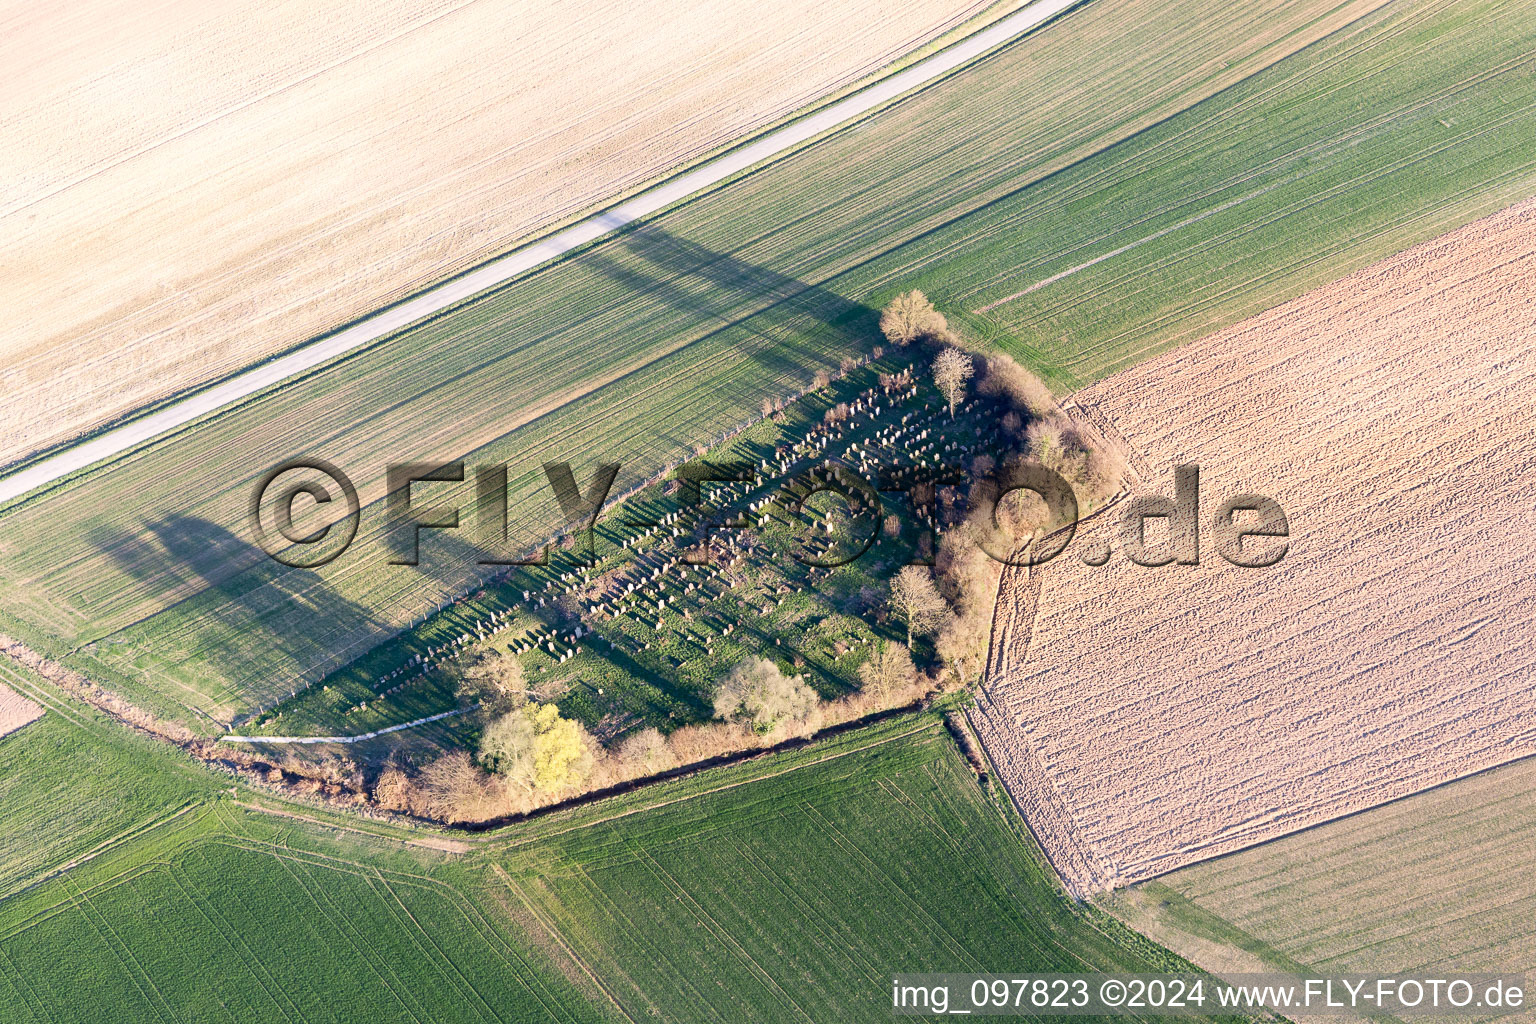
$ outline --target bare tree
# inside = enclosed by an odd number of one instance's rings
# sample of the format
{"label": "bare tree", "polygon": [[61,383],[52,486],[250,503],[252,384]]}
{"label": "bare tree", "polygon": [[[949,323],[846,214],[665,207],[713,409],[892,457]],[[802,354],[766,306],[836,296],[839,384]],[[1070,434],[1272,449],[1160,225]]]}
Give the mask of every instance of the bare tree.
{"label": "bare tree", "polygon": [[714,710],[718,718],[748,722],[755,733],[767,734],[781,725],[804,721],[818,705],[818,696],[798,677],[786,676],[774,662],[763,658],[749,658],[736,666],[721,680],[714,698]]}
{"label": "bare tree", "polygon": [[934,361],[932,372],[934,383],[948,403],[950,414],[953,421],[956,407],[965,398],[966,384],[974,373],[973,357],[954,348],[948,348],[939,354]]}
{"label": "bare tree", "polygon": [[916,670],[908,649],[905,645],[882,640],[878,643],[867,661],[859,666],[858,674],[863,691],[880,697],[899,690],[911,682],[916,676]]}
{"label": "bare tree", "polygon": [[885,337],[894,344],[905,346],[918,339],[931,336],[943,336],[947,330],[947,322],[921,291],[914,290],[896,295],[881,313],[880,327]]}
{"label": "bare tree", "polygon": [[487,717],[496,717],[522,705],[529,695],[523,666],[516,656],[506,652],[492,651],[484,654],[464,668],[459,674],[457,690],[460,701],[465,704],[479,704]]}
{"label": "bare tree", "polygon": [[925,566],[912,565],[905,568],[891,581],[890,606],[903,620],[907,627],[907,646],[910,647],[915,634],[928,632],[937,626],[946,608],[943,600],[936,588],[929,570]]}

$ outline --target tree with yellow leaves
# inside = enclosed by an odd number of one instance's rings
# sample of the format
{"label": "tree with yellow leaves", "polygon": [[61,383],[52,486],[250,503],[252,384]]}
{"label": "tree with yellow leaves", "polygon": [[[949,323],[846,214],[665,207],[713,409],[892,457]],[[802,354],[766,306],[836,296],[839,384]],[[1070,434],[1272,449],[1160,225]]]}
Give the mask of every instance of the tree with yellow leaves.
{"label": "tree with yellow leaves", "polygon": [[491,722],[483,732],[480,745],[480,759],[505,780],[509,787],[546,793],[577,785],[588,778],[595,760],[595,742],[580,723],[561,717],[555,704],[525,705]]}

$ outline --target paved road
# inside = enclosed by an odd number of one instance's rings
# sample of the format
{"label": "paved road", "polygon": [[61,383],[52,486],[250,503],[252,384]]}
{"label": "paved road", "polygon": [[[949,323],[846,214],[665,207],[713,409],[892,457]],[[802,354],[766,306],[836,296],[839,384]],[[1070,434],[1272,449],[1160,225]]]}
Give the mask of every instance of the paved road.
{"label": "paved road", "polygon": [[546,263],[794,147],[827,130],[858,117],[973,60],[1073,6],[1082,0],[1037,0],[1025,8],[886,79],[795,122],[533,244],[521,248],[410,299],[166,407],[74,445],[0,479],[0,504],[102,461],[124,453],[207,414],[223,409],[285,380],[380,339]]}

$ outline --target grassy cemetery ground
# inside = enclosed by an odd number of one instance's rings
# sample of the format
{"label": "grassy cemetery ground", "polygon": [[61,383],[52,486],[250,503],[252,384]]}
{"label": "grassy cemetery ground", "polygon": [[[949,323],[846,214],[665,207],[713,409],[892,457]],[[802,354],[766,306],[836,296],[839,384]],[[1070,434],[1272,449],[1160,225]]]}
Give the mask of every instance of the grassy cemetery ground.
{"label": "grassy cemetery ground", "polygon": [[[906,640],[905,627],[886,610],[890,579],[911,559],[922,558],[965,510],[964,482],[977,455],[999,460],[1022,442],[1003,427],[1010,405],[1001,398],[970,398],[952,421],[928,374],[923,350],[898,350],[790,404],[689,464],[720,476],[752,475],[754,480],[700,484],[700,513],[690,514],[686,491],[671,482],[656,482],[599,516],[590,558],[584,541],[548,551],[548,565],[523,567],[437,615],[241,728],[244,735],[354,735],[458,709],[454,670],[490,649],[517,655],[536,690],[607,740],[641,724],[666,729],[711,718],[713,687],[733,666],[754,655],[781,661],[828,700],[858,689],[857,669],[877,642]],[[877,491],[881,485],[909,487],[945,466],[957,470],[955,487],[937,487],[931,507],[902,490]],[[466,719],[438,727],[468,740],[475,726]],[[812,479],[837,485],[802,502]],[[919,636],[916,654],[932,660],[932,639]],[[434,543],[424,532],[423,559]]]}

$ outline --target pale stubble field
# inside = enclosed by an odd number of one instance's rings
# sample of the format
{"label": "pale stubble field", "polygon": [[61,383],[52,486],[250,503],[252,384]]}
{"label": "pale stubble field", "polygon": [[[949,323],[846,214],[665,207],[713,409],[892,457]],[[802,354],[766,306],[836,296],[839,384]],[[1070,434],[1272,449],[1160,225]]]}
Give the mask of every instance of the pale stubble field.
{"label": "pale stubble field", "polygon": [[859,80],[989,8],[988,0],[850,0],[767,4],[494,0],[482,3],[176,1],[149,9],[119,0],[93,0],[69,7],[11,3],[0,6],[1,125],[0,177],[0,300],[10,312],[0,330],[0,464],[281,351],[505,251],[514,243]]}
{"label": "pale stubble field", "polygon": [[44,709],[36,703],[22,696],[0,682],[0,738],[29,724],[43,715]]}

